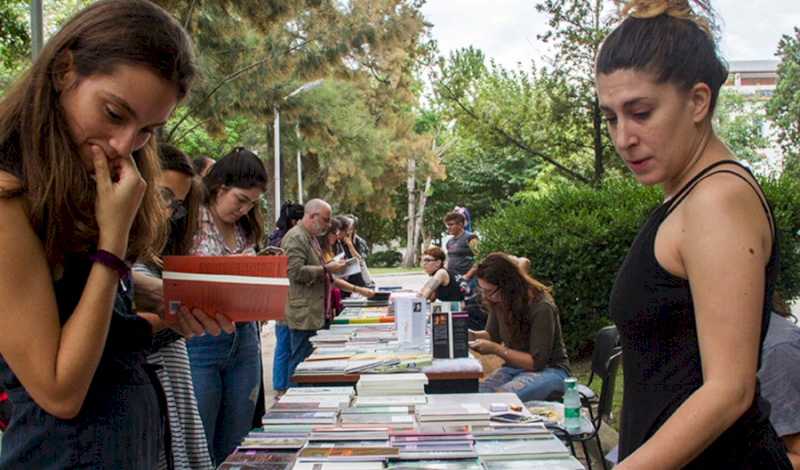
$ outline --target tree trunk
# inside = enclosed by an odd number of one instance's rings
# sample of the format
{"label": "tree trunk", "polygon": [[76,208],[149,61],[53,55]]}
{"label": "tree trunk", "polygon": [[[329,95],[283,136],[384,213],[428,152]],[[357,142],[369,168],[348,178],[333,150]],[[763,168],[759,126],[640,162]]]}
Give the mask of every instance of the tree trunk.
{"label": "tree trunk", "polygon": [[[421,191],[419,196],[414,227],[415,230],[414,235],[415,246],[419,247],[421,254],[426,248],[428,244],[420,243],[422,239],[423,220],[426,206],[427,198],[430,189],[431,181],[431,177],[429,174],[426,179],[425,190]],[[416,258],[415,260],[414,259],[416,265]]]}
{"label": "tree trunk", "polygon": [[413,268],[415,265],[417,249],[415,237],[416,233],[415,226],[416,218],[415,214],[416,204],[416,161],[413,157],[408,160],[408,177],[407,181],[408,201],[407,236],[407,243],[406,252],[402,266],[407,269]]}

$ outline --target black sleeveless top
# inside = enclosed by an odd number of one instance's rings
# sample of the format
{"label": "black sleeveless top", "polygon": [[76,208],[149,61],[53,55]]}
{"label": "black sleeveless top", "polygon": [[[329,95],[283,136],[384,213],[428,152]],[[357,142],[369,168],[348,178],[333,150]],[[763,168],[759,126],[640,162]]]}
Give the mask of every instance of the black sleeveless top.
{"label": "black sleeveless top", "polygon": [[440,270],[445,269],[449,276],[449,281],[448,285],[439,285],[435,291],[437,300],[446,301],[460,301],[465,299],[459,283],[459,279],[461,275],[450,269],[441,267]]}
{"label": "black sleeveless top", "polygon": [[[673,199],[662,204],[653,211],[634,241],[621,267],[611,293],[609,304],[610,313],[620,332],[624,365],[624,388],[620,427],[619,460],[623,460],[652,436],[689,396],[702,385],[703,380],[693,304],[688,280],[670,274],[656,260],[654,247],[656,235],[661,224],[701,180],[718,173],[733,174],[745,180],[759,196],[773,234],[772,254],[765,270],[765,295],[763,303],[761,341],[765,338],[769,315],[769,302],[774,291],[779,264],[779,249],[772,211],[762,193],[749,180],[729,169],[716,169],[723,165],[739,165],[733,161],[721,161],[706,168],[678,192]],[[768,422],[769,404],[760,396],[758,383],[755,398],[749,410],[686,468],[781,468],[785,455],[781,456],[781,444]],[[770,466],[769,462],[778,462],[778,466]]]}
{"label": "black sleeveless top", "polygon": [[[30,396],[4,358],[0,354],[0,387],[6,390],[12,405],[12,414],[8,428],[3,435],[3,450],[0,456],[0,469],[23,468],[56,469],[69,468],[121,468],[123,461],[125,468],[138,469],[153,468],[158,457],[158,444],[162,434],[159,398],[152,372],[145,369],[152,340],[152,329],[149,323],[135,314],[132,307],[133,285],[128,281],[119,284],[114,303],[106,345],[82,408],[75,419],[61,420],[46,413]],[[71,253],[63,261],[63,276],[53,284],[61,326],[66,323],[79,302],[93,264],[85,254]],[[18,177],[22,174],[21,165],[8,153],[0,153],[0,169]],[[19,267],[21,276],[25,267]]]}

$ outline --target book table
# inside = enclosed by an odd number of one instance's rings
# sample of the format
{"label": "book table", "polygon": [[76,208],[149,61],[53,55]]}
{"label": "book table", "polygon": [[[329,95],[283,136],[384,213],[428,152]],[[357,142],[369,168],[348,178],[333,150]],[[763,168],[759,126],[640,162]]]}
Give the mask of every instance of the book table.
{"label": "book table", "polygon": [[[293,424],[276,424],[275,415],[286,414],[276,410],[280,401],[264,416],[264,426],[251,431],[232,455],[220,465],[219,470],[380,470],[385,469],[408,470],[423,468],[470,470],[583,470],[583,465],[572,456],[562,442],[541,423],[530,421],[514,425],[491,421],[492,412],[504,407],[516,410],[523,416],[531,416],[517,396],[510,393],[414,395],[393,397],[401,401],[415,404],[399,406],[360,404],[354,386],[324,389],[306,396],[295,393],[301,402],[282,404],[282,408],[302,410],[313,402],[300,403],[350,389],[343,395],[336,395],[349,402],[346,406],[337,400],[328,400],[326,406],[334,412],[298,411]],[[313,415],[336,415],[332,425],[304,424]],[[324,399],[314,402],[321,408]],[[398,427],[391,423],[404,423]]]}

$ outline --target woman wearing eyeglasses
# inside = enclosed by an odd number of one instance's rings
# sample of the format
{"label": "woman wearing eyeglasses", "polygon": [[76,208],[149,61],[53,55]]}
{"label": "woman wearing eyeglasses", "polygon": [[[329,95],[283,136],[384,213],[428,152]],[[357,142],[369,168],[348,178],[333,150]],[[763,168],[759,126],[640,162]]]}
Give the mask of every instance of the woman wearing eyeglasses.
{"label": "woman wearing eyeglasses", "polygon": [[485,331],[469,331],[471,349],[482,354],[493,354],[504,359],[505,363],[479,385],[479,391],[484,393],[499,392],[515,393],[523,401],[542,400],[552,393],[563,391],[563,380],[570,375],[569,362],[563,341],[558,309],[550,293],[551,288],[532,278],[508,255],[500,253],[492,253],[479,263],[475,272],[478,285],[478,293],[482,294],[484,308],[489,312]]}
{"label": "woman wearing eyeglasses", "polygon": [[[170,447],[160,452],[158,470],[168,469],[167,456],[169,452],[175,468],[201,470],[213,468],[195,396],[185,338],[193,336],[191,330],[174,325],[175,330],[167,328],[157,313],[140,312],[163,312],[163,284],[161,279],[162,267],[160,256],[153,256],[149,262],[134,265],[133,272],[136,305],[141,315],[153,324],[154,334],[152,351],[147,359],[147,363],[159,366],[156,372],[166,399],[166,413],[170,430]],[[196,178],[196,171],[189,157],[171,144],[159,143],[158,150],[163,173],[154,181],[162,199],[162,206],[169,233],[167,244],[160,255],[187,255],[192,246],[193,238],[198,228],[197,215],[203,200],[203,187]],[[224,319],[229,331],[234,327]]]}
{"label": "woman wearing eyeglasses", "polygon": [[444,267],[446,256],[444,250],[439,247],[433,246],[424,251],[422,262],[424,271],[430,276],[429,280],[416,295],[431,301],[437,300],[446,301],[462,301],[471,294],[469,286],[462,276],[451,269]]}

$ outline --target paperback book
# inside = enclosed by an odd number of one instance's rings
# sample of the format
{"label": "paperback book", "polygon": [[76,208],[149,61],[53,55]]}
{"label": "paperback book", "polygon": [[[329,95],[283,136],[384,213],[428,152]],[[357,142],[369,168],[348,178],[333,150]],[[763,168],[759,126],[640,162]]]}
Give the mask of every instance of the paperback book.
{"label": "paperback book", "polygon": [[178,324],[178,313],[181,305],[190,309],[198,308],[211,315],[222,311],[231,321],[259,321],[275,319],[283,319],[285,303],[288,293],[289,281],[286,275],[287,257],[281,256],[164,256],[163,261],[164,321],[168,324]]}
{"label": "paperback book", "polygon": [[431,314],[431,349],[433,358],[442,358],[447,359],[469,357],[468,326],[468,321],[469,315],[465,312],[441,312]]}

